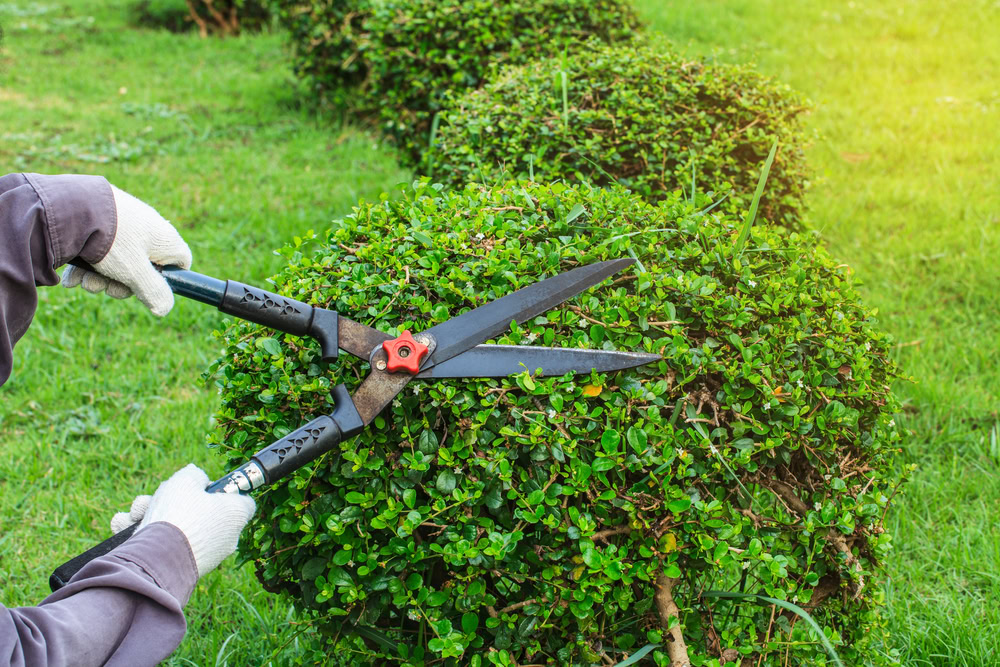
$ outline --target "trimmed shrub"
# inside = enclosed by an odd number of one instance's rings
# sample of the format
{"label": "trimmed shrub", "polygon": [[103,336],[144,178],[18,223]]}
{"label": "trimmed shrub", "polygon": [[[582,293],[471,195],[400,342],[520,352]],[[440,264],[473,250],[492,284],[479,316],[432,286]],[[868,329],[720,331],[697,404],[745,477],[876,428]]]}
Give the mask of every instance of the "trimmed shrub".
{"label": "trimmed shrub", "polygon": [[502,69],[481,88],[453,96],[441,115],[434,146],[426,154],[423,167],[439,182],[459,186],[471,180],[491,182],[503,172],[544,182],[563,180],[605,185],[616,181],[648,199],[657,200],[678,189],[711,191],[718,197],[732,191],[725,206],[731,210],[746,211],[752,199],[762,165],[776,136],[781,147],[770,173],[760,212],[770,222],[792,227],[800,224],[807,171],[802,150],[806,137],[798,121],[806,106],[791,90],[764,77],[749,67],[713,64],[688,59],[661,47],[592,44],[566,58],[554,58]]}
{"label": "trimmed shrub", "polygon": [[300,77],[308,80],[314,94],[323,100],[343,104],[349,96],[344,89],[358,85],[364,80],[367,70],[357,42],[357,36],[361,31],[361,23],[368,15],[369,0],[272,0],[271,6],[280,25],[288,30],[294,71]]}
{"label": "trimmed shrub", "polygon": [[[891,547],[882,519],[899,481],[891,345],[859,298],[846,267],[831,258],[813,236],[755,227],[744,250],[735,250],[739,219],[699,212],[686,198],[667,194],[656,207],[623,190],[517,183],[450,191],[422,182],[400,199],[363,203],[326,233],[283,249],[289,265],[272,282],[282,294],[330,308],[391,333],[424,329],[545,277],[584,264],[633,254],[639,261],[621,275],[501,336],[496,343],[656,351],[662,362],[618,374],[412,383],[363,434],[258,495],[259,510],[240,547],[269,589],[285,591],[366,664],[599,664],[682,633],[692,665],[750,658],[750,664],[828,664],[808,625],[770,605],[710,597],[709,590],[740,591],[792,601],[812,613],[848,664],[879,663],[879,652],[865,652],[880,636],[878,566]],[[314,342],[231,321],[220,335],[226,351],[214,368],[223,401],[214,438],[233,463],[330,408],[330,383],[358,385],[366,365],[345,357],[325,368]],[[668,649],[659,648],[647,660],[667,666]]]}
{"label": "trimmed shrub", "polygon": [[270,20],[270,14],[265,4],[259,0],[141,0],[130,7],[131,22],[138,26],[167,29],[173,32],[182,32],[197,27],[202,37],[212,34],[227,36],[236,35],[243,31],[254,31],[262,29]]}
{"label": "trimmed shrub", "polygon": [[[632,38],[638,23],[626,0],[407,0],[348,2],[341,0],[303,0],[281,3],[280,17],[291,33],[296,72],[309,78],[315,93],[349,105],[379,121],[381,129],[398,142],[407,157],[415,164],[426,146],[433,116],[440,109],[447,90],[479,87],[492,67],[563,52],[568,43],[593,38],[614,43]],[[361,82],[358,91],[342,91],[342,85]]]}

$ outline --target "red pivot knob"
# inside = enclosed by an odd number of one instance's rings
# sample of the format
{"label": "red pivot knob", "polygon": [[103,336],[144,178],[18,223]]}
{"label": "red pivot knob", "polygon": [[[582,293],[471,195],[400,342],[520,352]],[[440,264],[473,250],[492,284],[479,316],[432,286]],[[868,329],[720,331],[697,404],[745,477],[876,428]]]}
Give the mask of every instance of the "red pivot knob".
{"label": "red pivot knob", "polygon": [[421,362],[429,350],[427,346],[415,340],[409,331],[405,331],[402,335],[393,340],[383,342],[382,346],[387,356],[386,368],[387,372],[405,372],[415,376],[419,371]]}

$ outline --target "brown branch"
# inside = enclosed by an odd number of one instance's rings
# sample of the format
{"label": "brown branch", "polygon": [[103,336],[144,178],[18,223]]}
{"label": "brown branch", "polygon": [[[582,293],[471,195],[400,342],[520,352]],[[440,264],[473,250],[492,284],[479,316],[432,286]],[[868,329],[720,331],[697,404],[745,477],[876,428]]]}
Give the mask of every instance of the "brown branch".
{"label": "brown branch", "polygon": [[607,543],[609,537],[622,534],[628,534],[632,529],[630,525],[627,523],[616,527],[599,531],[590,536],[592,540],[597,541],[599,540]]}
{"label": "brown branch", "polygon": [[[680,617],[679,610],[672,596],[672,589],[679,579],[668,577],[662,573],[657,576],[656,583],[655,601],[660,617],[662,625],[669,635],[666,645],[668,657],[670,661],[670,667],[689,667],[690,662],[680,623]],[[675,618],[677,622],[674,627],[670,629],[670,623]]]}
{"label": "brown branch", "polygon": [[208,34],[208,28],[207,24],[198,14],[192,0],[185,0],[189,10],[190,18],[195,22],[198,27],[199,34],[201,38],[206,38]]}
{"label": "brown branch", "polygon": [[[566,429],[560,424],[552,421],[552,425],[559,431],[562,436],[568,440],[572,439],[570,435]],[[543,414],[547,415],[547,411],[539,398],[533,396],[533,401],[536,406]]]}
{"label": "brown branch", "polygon": [[596,324],[609,328],[611,325],[601,321],[593,318],[585,314],[579,307],[573,306],[568,306],[568,309],[574,312],[583,318],[592,323]]}
{"label": "brown branch", "polygon": [[499,612],[500,614],[512,612],[534,603],[536,603],[536,598],[530,598],[521,602],[513,604],[503,608]]}

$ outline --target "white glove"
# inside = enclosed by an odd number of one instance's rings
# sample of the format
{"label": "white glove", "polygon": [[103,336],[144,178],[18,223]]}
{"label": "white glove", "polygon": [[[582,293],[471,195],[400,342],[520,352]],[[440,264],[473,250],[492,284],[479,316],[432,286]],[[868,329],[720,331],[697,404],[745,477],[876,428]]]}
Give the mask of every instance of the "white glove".
{"label": "white glove", "polygon": [[115,238],[106,256],[94,265],[96,273],[71,265],[62,273],[62,284],[69,289],[82,284],[84,289],[93,293],[104,291],[113,298],[122,299],[133,294],[157,316],[165,316],[171,309],[175,300],[169,286],[152,264],[176,265],[186,269],[190,267],[192,258],[190,250],[175,228],[150,206],[112,185],[117,212],[117,225]]}
{"label": "white glove", "polygon": [[240,533],[255,511],[255,503],[250,497],[237,494],[209,493],[204,490],[210,482],[206,473],[190,463],[161,484],[153,496],[140,496],[136,498],[129,513],[117,513],[111,522],[112,531],[116,533],[135,522],[140,520],[139,531],[152,523],[167,522],[178,528],[187,539],[195,559],[199,577],[209,572],[236,549]]}
{"label": "white glove", "polygon": [[114,515],[111,520],[110,525],[112,533],[116,534],[135,523],[141,521],[143,517],[148,509],[152,496],[148,495],[140,495],[134,500],[129,512],[119,512]]}

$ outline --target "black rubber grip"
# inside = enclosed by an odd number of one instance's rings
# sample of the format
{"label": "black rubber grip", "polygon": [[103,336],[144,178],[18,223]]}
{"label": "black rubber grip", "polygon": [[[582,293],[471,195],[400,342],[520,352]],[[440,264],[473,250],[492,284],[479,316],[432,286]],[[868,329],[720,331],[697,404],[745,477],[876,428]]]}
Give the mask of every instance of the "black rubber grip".
{"label": "black rubber grip", "polygon": [[337,358],[339,351],[338,329],[339,325],[337,312],[311,306],[305,303],[232,280],[225,282],[225,290],[218,308],[225,313],[297,336],[311,336],[321,343],[323,361],[330,361]]}
{"label": "black rubber grip", "polygon": [[54,592],[60,589],[69,583],[70,579],[88,563],[97,558],[106,555],[129,539],[137,529],[140,523],[136,522],[85,552],[68,561],[56,569],[49,579],[50,589]]}
{"label": "black rubber grip", "polygon": [[291,334],[300,336],[307,335],[310,331],[314,307],[299,301],[234,281],[228,280],[219,310],[226,313]]}
{"label": "black rubber grip", "polygon": [[365,427],[345,385],[339,384],[331,391],[336,405],[332,415],[319,417],[259,451],[252,457],[263,470],[265,479],[268,484],[281,478],[308,462],[329,451],[338,443],[355,435]]}

